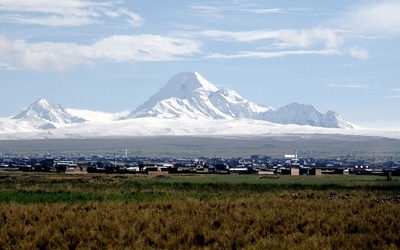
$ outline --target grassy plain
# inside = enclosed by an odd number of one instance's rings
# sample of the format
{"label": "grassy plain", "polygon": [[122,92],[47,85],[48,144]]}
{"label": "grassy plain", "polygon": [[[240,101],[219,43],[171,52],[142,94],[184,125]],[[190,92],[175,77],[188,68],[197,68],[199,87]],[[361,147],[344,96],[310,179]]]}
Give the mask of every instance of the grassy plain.
{"label": "grassy plain", "polygon": [[400,221],[400,178],[395,176],[393,182],[379,176],[340,176],[336,175],[316,176],[277,176],[241,175],[178,175],[156,176],[144,175],[64,174],[31,174],[0,172],[0,249],[193,249],[396,249],[400,247]]}

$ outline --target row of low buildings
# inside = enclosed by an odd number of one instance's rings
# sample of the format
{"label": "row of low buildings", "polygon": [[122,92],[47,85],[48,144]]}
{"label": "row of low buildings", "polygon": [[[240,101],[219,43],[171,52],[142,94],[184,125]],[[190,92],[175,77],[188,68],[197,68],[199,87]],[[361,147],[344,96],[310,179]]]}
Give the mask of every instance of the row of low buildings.
{"label": "row of low buildings", "polygon": [[344,157],[332,157],[325,159],[315,159],[311,157],[299,158],[296,149],[293,155],[286,155],[281,158],[273,158],[269,156],[263,156],[253,155],[249,158],[210,158],[206,157],[175,159],[171,158],[145,157],[107,156],[93,155],[89,157],[83,157],[67,156],[49,158],[48,156],[42,157],[37,156],[33,157],[15,156],[0,157],[0,168],[11,170],[51,172],[77,172],[100,173],[135,173],[158,174],[187,173],[206,173],[229,174],[266,174],[301,175],[308,174],[308,175],[331,174],[376,174],[384,175],[389,171],[394,175],[400,175],[400,163],[392,161],[371,165],[364,161],[351,161]]}

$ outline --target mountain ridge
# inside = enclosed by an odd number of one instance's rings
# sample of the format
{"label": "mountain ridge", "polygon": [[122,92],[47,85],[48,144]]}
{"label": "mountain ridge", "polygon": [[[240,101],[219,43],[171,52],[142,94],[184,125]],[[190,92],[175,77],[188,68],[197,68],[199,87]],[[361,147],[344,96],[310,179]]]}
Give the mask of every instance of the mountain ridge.
{"label": "mountain ridge", "polygon": [[[273,123],[284,124],[311,125],[309,126],[322,127],[353,128],[353,126],[347,122],[340,116],[336,112],[332,111],[328,111],[324,114],[318,111],[313,105],[305,104],[300,104],[295,102],[284,106],[274,110],[260,114],[260,120],[268,121]],[[296,121],[295,123],[292,121]]]}
{"label": "mountain ridge", "polygon": [[343,130],[354,127],[332,110],[322,114],[312,105],[293,103],[277,109],[251,102],[241,96],[234,90],[227,88],[219,88],[196,72],[181,72],[170,79],[167,84],[132,112],[106,113],[96,111],[72,109],[64,109],[60,104],[54,104],[47,100],[42,98],[36,101],[25,110],[11,118],[0,118],[0,136],[7,138],[20,138],[24,137],[33,138],[76,138],[118,136],[183,135],[226,135],[231,134],[252,135],[258,135],[266,133],[289,133],[293,130],[320,133],[331,128]]}
{"label": "mountain ridge", "polygon": [[234,90],[227,88],[220,89],[204,78],[197,72],[182,72],[173,76],[159,91],[138,107],[127,116],[121,119],[127,119],[143,117],[178,118],[198,119],[202,118],[219,119],[249,119],[262,120],[275,123],[284,124],[311,125],[309,126],[332,128],[354,128],[351,124],[346,121],[334,111],[329,111],[324,114],[318,111],[314,106],[310,105],[294,103],[287,105],[276,110],[271,107],[257,104],[249,101],[241,96]]}

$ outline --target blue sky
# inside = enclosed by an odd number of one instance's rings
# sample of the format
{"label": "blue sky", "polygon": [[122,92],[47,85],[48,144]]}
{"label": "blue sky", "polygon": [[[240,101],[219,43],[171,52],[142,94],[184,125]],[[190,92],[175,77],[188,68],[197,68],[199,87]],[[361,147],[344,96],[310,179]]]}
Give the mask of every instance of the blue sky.
{"label": "blue sky", "polygon": [[400,125],[400,5],[400,1],[371,0],[349,1],[250,1],[245,0],[197,1],[170,1],[152,0],[148,1],[18,0],[0,0],[0,118],[14,115],[39,98],[45,98],[66,108],[78,108],[109,112],[133,110],[166,84],[170,77],[182,71],[196,71],[218,86],[232,88],[248,100],[277,108],[293,102],[311,104],[321,111],[334,110],[347,120],[360,126],[393,127]]}

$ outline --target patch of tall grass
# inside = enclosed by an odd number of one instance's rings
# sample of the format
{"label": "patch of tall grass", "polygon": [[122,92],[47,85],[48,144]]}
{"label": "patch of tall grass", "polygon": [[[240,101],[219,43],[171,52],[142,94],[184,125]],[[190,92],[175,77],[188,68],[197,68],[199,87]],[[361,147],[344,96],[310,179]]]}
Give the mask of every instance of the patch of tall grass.
{"label": "patch of tall grass", "polygon": [[379,195],[393,196],[400,192],[400,181],[383,181],[385,177],[367,176],[281,176],[261,177],[257,175],[184,175],[171,175],[160,178],[156,176],[114,175],[67,175],[45,174],[12,174],[1,176],[0,181],[0,203],[20,202],[25,204],[46,202],[51,203],[59,202],[64,203],[99,201],[130,201],[150,199],[163,199],[167,197],[182,198],[238,198],[274,195],[290,192],[302,191],[304,193],[314,191],[322,191],[318,193],[335,193],[343,195],[358,191],[362,192],[363,196],[373,197]]}
{"label": "patch of tall grass", "polygon": [[168,196],[164,193],[156,193],[152,192],[140,193],[134,193],[112,194],[108,193],[102,194],[85,193],[79,192],[81,193],[61,192],[62,191],[54,192],[37,190],[35,191],[0,191],[0,203],[20,203],[24,204],[33,203],[75,203],[84,202],[84,203],[96,201],[137,201],[146,200],[163,199]]}
{"label": "patch of tall grass", "polygon": [[216,249],[400,249],[400,223],[397,219],[400,215],[399,191],[400,181],[386,182],[383,178],[370,176],[320,177],[300,176],[296,177],[276,176],[265,178],[256,175],[246,176],[228,176],[208,175],[156,177],[145,176],[91,175],[15,175],[0,177],[0,249]]}
{"label": "patch of tall grass", "polygon": [[397,219],[400,215],[399,204],[379,204],[370,200],[356,198],[322,199],[305,197],[286,195],[265,198],[259,197],[255,198],[199,199],[187,198],[129,202],[110,202],[104,201],[68,204],[59,203],[29,204],[12,203],[0,205],[0,245],[6,249],[60,249],[82,249],[117,248],[146,249],[150,248],[163,249],[320,249],[362,249],[368,248],[387,249],[400,247],[399,223]]}

